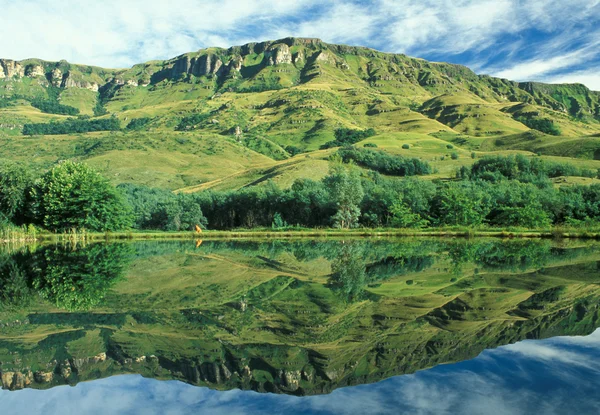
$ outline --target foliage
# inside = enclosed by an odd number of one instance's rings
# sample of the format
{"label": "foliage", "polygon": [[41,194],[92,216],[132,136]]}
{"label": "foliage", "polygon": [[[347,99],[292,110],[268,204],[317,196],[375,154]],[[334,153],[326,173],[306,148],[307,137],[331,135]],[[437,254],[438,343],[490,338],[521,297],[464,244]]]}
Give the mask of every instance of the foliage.
{"label": "foliage", "polygon": [[341,146],[351,145],[370,137],[376,134],[375,130],[371,128],[364,130],[357,130],[345,128],[340,128],[335,130],[334,134],[336,139],[328,142],[322,145],[320,149],[324,149]]}
{"label": "foliage", "polygon": [[70,116],[78,115],[80,111],[76,108],[71,106],[61,104],[56,101],[52,100],[44,100],[38,98],[31,101],[32,106],[39,109],[45,113],[63,115],[72,115]]}
{"label": "foliage", "polygon": [[196,202],[193,195],[179,194],[175,194],[166,190],[149,188],[144,186],[140,186],[128,184],[118,186],[118,189],[123,191],[133,211],[133,220],[135,229],[148,229],[168,231],[193,230],[195,225],[206,226],[206,219],[202,213],[200,204]]}
{"label": "foliage", "polygon": [[382,173],[394,176],[403,176],[426,175],[432,173],[432,168],[428,163],[417,158],[410,158],[394,155],[381,151],[350,147],[345,147],[337,151],[337,153],[345,163],[352,161],[357,164]]}
{"label": "foliage", "polygon": [[126,130],[140,130],[147,126],[152,120],[151,118],[147,117],[143,117],[139,118],[135,118],[130,121],[126,127]]}
{"label": "foliage", "polygon": [[9,221],[16,223],[24,223],[26,206],[28,201],[28,193],[33,183],[33,179],[28,170],[21,165],[13,163],[8,163],[0,166],[0,215]]}
{"label": "foliage", "polygon": [[120,122],[116,117],[112,117],[100,119],[88,119],[84,117],[79,118],[73,118],[63,122],[57,122],[53,121],[49,123],[35,123],[25,124],[23,128],[23,135],[54,135],[80,133],[84,133],[98,131],[115,131],[120,129]]}
{"label": "foliage", "polygon": [[515,118],[515,119],[528,127],[542,132],[546,134],[557,136],[561,136],[561,131],[559,127],[554,124],[553,120],[546,118],[534,118],[525,116],[521,116]]}
{"label": "foliage", "polygon": [[393,227],[406,228],[421,228],[425,227],[428,223],[428,221],[424,219],[419,215],[413,212],[409,206],[401,202],[397,202],[390,207],[391,218],[391,224]]}
{"label": "foliage", "polygon": [[209,113],[193,113],[193,114],[183,117],[175,129],[178,131],[194,130],[210,118],[211,114]]}
{"label": "foliage", "polygon": [[595,172],[585,169],[581,169],[569,163],[551,162],[538,158],[533,158],[520,155],[514,156],[487,156],[476,161],[472,166],[468,176],[472,179],[481,179],[496,182],[502,179],[518,180],[524,182],[543,182],[543,179],[552,178],[563,176],[572,176],[595,177]]}
{"label": "foliage", "polygon": [[31,214],[39,224],[50,230],[57,231],[76,229],[85,229],[93,231],[113,231],[128,228],[131,224],[131,212],[121,193],[114,188],[108,181],[94,170],[84,164],[71,162],[63,162],[50,170],[37,180],[31,192],[32,201],[31,208]]}
{"label": "foliage", "polygon": [[354,168],[349,168],[337,163],[332,166],[329,174],[324,180],[325,185],[329,191],[331,197],[337,208],[337,212],[332,218],[334,227],[345,229],[357,226],[360,215],[360,210],[359,206],[364,194],[358,171]]}

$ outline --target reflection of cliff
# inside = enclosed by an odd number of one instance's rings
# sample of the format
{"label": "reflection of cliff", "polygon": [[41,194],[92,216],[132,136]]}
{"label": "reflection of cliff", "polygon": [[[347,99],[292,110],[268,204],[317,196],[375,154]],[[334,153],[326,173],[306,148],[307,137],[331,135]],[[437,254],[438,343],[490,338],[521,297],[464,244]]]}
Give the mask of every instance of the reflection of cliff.
{"label": "reflection of cliff", "polygon": [[[292,258],[285,249],[267,258],[266,253],[222,249],[222,245],[205,243],[205,257],[179,252],[142,258],[125,281],[105,298],[106,309],[75,313],[39,309],[28,312],[28,318],[10,322],[0,312],[0,372],[4,389],[45,388],[126,373],[136,373],[160,379],[175,379],[219,389],[238,388],[297,395],[326,393],[341,386],[373,382],[444,363],[473,358],[483,350],[518,341],[560,335],[587,335],[598,327],[600,288],[599,252],[594,249],[560,249],[547,245],[539,250],[553,253],[550,257],[521,271],[505,264],[524,262],[510,249],[491,246],[447,255],[448,249],[440,246],[403,248],[395,244],[374,247],[375,257],[358,247],[329,248],[331,261],[306,252]],[[460,257],[461,272],[456,274],[456,257]],[[178,306],[161,308],[161,300]],[[483,259],[481,252],[491,252],[492,259]],[[36,333],[35,343],[29,341],[32,333]],[[165,292],[174,297],[162,300]]]}

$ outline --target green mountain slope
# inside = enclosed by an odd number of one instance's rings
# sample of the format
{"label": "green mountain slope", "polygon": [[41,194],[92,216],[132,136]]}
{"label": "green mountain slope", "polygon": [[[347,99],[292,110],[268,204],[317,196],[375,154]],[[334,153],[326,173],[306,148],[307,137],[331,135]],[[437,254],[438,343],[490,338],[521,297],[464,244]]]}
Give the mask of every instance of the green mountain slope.
{"label": "green mountain slope", "polygon": [[[592,168],[600,158],[600,144],[594,135],[600,134],[600,94],[580,85],[548,85],[537,83],[519,83],[476,74],[464,66],[432,62],[360,47],[328,44],[317,39],[288,38],[280,40],[226,48],[209,48],[164,61],[153,61],[118,70],[31,59],[17,62],[0,58],[0,158],[21,158],[39,169],[64,158],[75,158],[97,164],[115,160],[113,170],[115,177],[129,177],[131,181],[145,183],[165,174],[159,186],[175,189],[201,185],[254,167],[265,156],[268,168],[300,151],[311,153],[333,138],[337,128],[372,129],[387,139],[386,151],[394,151],[407,141],[426,143],[433,138],[451,142],[466,152],[517,150],[588,159]],[[63,122],[73,116],[107,119],[115,116],[123,129],[122,133],[74,131],[67,136],[23,137],[24,125],[32,123]],[[219,139],[231,152],[247,154],[252,161],[247,163],[233,156],[240,169],[225,168],[215,175],[190,173],[186,162],[166,173],[161,169],[162,160],[179,157],[190,162],[190,149],[180,142],[197,143],[202,159],[215,166],[230,164],[230,151],[218,154],[203,150]],[[528,133],[533,129],[556,144],[529,146],[503,138]],[[160,154],[157,160],[124,153],[122,142],[131,147]],[[585,141],[585,151],[565,150],[562,142]],[[445,156],[444,143],[438,150],[430,149],[421,156],[431,159]],[[32,159],[31,152],[41,142],[48,143],[44,154]],[[82,141],[102,143],[87,152],[78,151]],[[162,143],[148,143],[147,133],[162,137]],[[126,157],[131,163],[125,168],[117,161]],[[146,167],[153,171],[146,178],[139,172]],[[440,171],[454,170],[443,165]]]}

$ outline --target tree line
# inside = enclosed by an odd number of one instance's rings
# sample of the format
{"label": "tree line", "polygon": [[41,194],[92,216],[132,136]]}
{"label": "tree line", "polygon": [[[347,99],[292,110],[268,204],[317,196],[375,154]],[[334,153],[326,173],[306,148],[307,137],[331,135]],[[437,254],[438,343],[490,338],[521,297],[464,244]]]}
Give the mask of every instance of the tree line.
{"label": "tree line", "polygon": [[36,225],[52,231],[84,228],[91,231],[112,231],[128,229],[178,231],[192,230],[197,225],[214,229],[299,226],[308,228],[323,227],[351,228],[358,227],[385,227],[416,228],[445,226],[546,228],[552,225],[597,225],[600,220],[600,185],[578,185],[555,188],[548,177],[564,172],[565,165],[517,156],[480,158],[469,168],[460,169],[456,180],[425,180],[415,177],[393,178],[337,160],[332,161],[329,174],[322,180],[298,179],[290,188],[282,189],[272,183],[233,191],[207,191],[191,194],[175,194],[169,191],[131,184],[122,184],[117,187],[85,164],[69,162],[60,163],[38,178],[34,178],[21,166],[12,164],[0,168],[0,213],[5,223]]}
{"label": "tree line", "polygon": [[112,117],[101,119],[91,119],[87,116],[81,116],[77,118],[71,118],[63,122],[52,121],[48,123],[30,123],[24,124],[23,131],[23,135],[54,135],[69,134],[84,133],[98,131],[116,131],[120,129],[120,122],[116,117]]}

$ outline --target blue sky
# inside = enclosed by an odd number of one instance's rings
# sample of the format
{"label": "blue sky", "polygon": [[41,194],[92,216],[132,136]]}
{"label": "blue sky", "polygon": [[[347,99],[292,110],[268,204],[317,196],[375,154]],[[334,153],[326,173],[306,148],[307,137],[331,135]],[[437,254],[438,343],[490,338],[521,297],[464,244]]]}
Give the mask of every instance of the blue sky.
{"label": "blue sky", "polygon": [[328,42],[367,46],[384,51],[402,53],[431,60],[464,64],[478,72],[519,80],[536,80],[550,82],[581,82],[595,90],[600,89],[600,0],[378,0],[372,1],[274,0],[106,0],[100,1],[64,0],[0,0],[0,57],[18,59],[33,57],[99,65],[106,67],[127,67],[143,61],[167,58],[209,46],[228,46],[289,36],[318,37]]}

